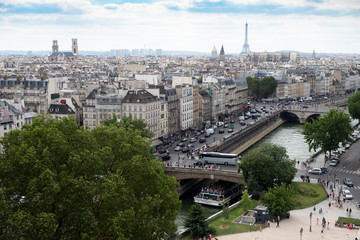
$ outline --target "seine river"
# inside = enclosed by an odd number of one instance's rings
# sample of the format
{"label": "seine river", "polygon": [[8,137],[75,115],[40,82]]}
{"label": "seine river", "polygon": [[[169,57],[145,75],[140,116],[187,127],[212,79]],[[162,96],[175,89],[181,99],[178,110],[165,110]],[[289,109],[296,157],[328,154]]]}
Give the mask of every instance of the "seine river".
{"label": "seine river", "polygon": [[[314,153],[313,151],[309,152],[308,146],[305,142],[303,135],[301,133],[303,129],[303,125],[295,123],[285,123],[274,131],[269,134],[259,142],[252,147],[255,147],[259,145],[264,142],[270,142],[274,144],[277,144],[286,148],[290,159],[298,161],[304,161],[308,158]],[[201,185],[195,188],[185,194],[181,197],[182,207],[177,218],[176,222],[178,225],[178,229],[180,232],[183,228],[184,221],[190,208],[193,203],[193,197],[200,191],[202,186],[207,186],[211,181],[212,180],[206,181]],[[204,206],[204,214],[206,217],[210,216],[220,210],[222,209],[219,208]]]}

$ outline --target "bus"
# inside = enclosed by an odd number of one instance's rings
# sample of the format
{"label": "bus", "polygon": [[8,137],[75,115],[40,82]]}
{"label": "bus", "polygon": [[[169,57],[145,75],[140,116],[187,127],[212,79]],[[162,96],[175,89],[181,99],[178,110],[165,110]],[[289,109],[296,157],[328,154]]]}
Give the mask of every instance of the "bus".
{"label": "bus", "polygon": [[215,152],[204,152],[200,154],[200,161],[201,161],[205,164],[214,164],[233,165],[237,165],[238,161],[238,158],[236,154],[232,154]]}

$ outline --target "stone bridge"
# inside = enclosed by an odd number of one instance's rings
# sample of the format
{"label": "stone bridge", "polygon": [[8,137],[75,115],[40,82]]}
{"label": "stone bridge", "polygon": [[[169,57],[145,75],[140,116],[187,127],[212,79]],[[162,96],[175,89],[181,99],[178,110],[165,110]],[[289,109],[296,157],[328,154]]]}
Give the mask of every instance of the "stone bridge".
{"label": "stone bridge", "polygon": [[242,174],[239,173],[234,171],[227,171],[210,169],[192,168],[167,167],[166,166],[164,170],[166,175],[175,177],[177,180],[192,179],[213,179],[226,181],[235,183],[239,183],[245,185],[245,181],[243,179]]}
{"label": "stone bridge", "polygon": [[319,116],[327,113],[329,111],[323,110],[311,110],[290,109],[286,110],[283,110],[280,115],[281,118],[285,120],[294,120],[299,122],[302,124],[311,120],[311,119],[319,117]]}

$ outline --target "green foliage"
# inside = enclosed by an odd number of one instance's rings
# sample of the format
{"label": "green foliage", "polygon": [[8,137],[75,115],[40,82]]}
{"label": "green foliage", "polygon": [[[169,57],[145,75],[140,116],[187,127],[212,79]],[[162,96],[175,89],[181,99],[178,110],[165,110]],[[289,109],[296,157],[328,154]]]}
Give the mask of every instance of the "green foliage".
{"label": "green foliage", "polygon": [[222,216],[224,220],[224,226],[226,223],[227,218],[228,220],[229,214],[229,203],[227,203],[223,205],[222,210]]}
{"label": "green foliage", "polygon": [[270,215],[274,216],[278,215],[282,215],[289,212],[292,208],[293,208],[294,204],[291,198],[291,186],[289,185],[287,186],[284,184],[279,185],[275,184],[273,188],[269,188],[267,193],[264,196],[262,200],[264,203],[268,208]]}
{"label": "green foliage", "polygon": [[277,85],[277,81],[271,76],[267,76],[261,79],[260,79],[256,77],[253,78],[249,76],[246,79],[248,85],[249,93],[257,97],[261,96],[266,98],[272,94],[273,94],[276,89]]}
{"label": "green foliage", "polygon": [[185,220],[185,227],[188,228],[194,238],[197,238],[205,236],[209,236],[209,234],[215,234],[216,230],[212,227],[209,226],[203,214],[203,207],[199,204],[195,204],[191,206],[191,207],[187,217]]}
{"label": "green foliage", "polygon": [[[149,142],[141,136],[141,130],[136,130],[122,126],[100,126],[92,130],[78,129],[75,118],[54,119],[46,117],[35,118],[32,125],[24,125],[22,130],[14,130],[1,140],[4,150],[0,158],[0,226],[0,238],[17,239],[160,239],[176,230],[175,220],[180,204],[176,190],[177,184],[176,180],[165,175],[161,164],[152,156]],[[23,196],[24,199],[14,198],[15,195]]]}
{"label": "green foliage", "polygon": [[151,139],[154,135],[151,131],[146,128],[147,124],[142,119],[132,118],[132,115],[128,116],[122,116],[122,118],[120,122],[117,121],[117,118],[115,114],[113,114],[113,118],[111,119],[107,119],[100,122],[105,126],[109,126],[113,125],[119,128],[123,127],[125,129],[129,131],[138,131],[142,137],[146,138]]}
{"label": "green foliage", "polygon": [[273,186],[274,183],[282,184],[280,183],[290,184],[296,173],[296,169],[293,164],[289,159],[285,148],[275,144],[267,143],[263,143],[258,147],[250,151],[243,157],[239,166],[239,172],[241,169],[245,180],[248,184],[248,188],[252,191],[252,190],[256,190],[261,191]]}
{"label": "green foliage", "polygon": [[321,148],[324,152],[329,151],[337,149],[339,143],[344,141],[349,140],[349,136],[352,132],[352,129],[350,123],[351,122],[349,116],[342,111],[334,109],[330,109],[328,113],[319,117],[311,122],[305,122],[304,129],[302,133],[304,135],[306,142],[309,146],[309,150],[313,149],[314,150]]}
{"label": "green foliage", "polygon": [[343,217],[338,217],[338,218],[337,222],[345,224],[345,225],[349,223],[355,224],[356,226],[360,226],[360,219],[351,218]]}
{"label": "green foliage", "polygon": [[304,196],[309,197],[318,197],[319,194],[313,189],[311,188],[307,188],[306,186],[302,186],[300,185],[297,190],[298,190],[299,193]]}
{"label": "green foliage", "polygon": [[357,91],[356,93],[348,98],[348,109],[350,114],[352,118],[360,120],[360,91]]}
{"label": "green foliage", "polygon": [[251,199],[249,197],[248,191],[246,188],[242,193],[242,197],[240,201],[240,205],[242,206],[244,210],[248,208],[249,204],[251,203]]}

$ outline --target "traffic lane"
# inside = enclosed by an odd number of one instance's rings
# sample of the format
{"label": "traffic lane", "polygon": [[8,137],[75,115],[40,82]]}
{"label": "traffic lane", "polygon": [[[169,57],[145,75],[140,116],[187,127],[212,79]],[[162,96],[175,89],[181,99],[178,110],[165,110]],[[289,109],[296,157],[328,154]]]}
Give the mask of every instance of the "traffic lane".
{"label": "traffic lane", "polygon": [[355,171],[359,170],[360,166],[360,141],[358,140],[352,144],[349,149],[345,149],[347,150],[340,156],[340,161],[338,165],[341,167],[344,167],[349,170]]}

